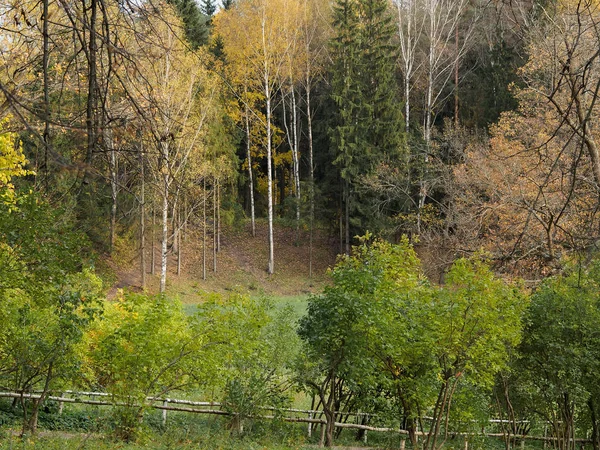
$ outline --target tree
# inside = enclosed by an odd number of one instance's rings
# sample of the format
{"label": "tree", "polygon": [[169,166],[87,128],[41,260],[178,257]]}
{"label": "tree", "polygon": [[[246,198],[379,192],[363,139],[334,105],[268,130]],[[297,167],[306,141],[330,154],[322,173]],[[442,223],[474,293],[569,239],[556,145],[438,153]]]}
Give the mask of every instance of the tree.
{"label": "tree", "polygon": [[[181,187],[191,168],[200,166],[191,163],[194,159],[205,157],[204,140],[207,134],[208,121],[222,119],[214,112],[220,99],[217,82],[203,65],[210,57],[204,49],[199,49],[194,52],[188,51],[181,39],[167,23],[176,21],[173,14],[165,4],[162,15],[167,21],[149,15],[141,27],[147,32],[134,35],[127,43],[128,50],[137,57],[129,68],[134,75],[121,78],[128,98],[138,115],[138,124],[146,134],[143,138],[145,142],[151,142],[153,154],[157,157],[149,159],[158,195],[161,201],[161,264],[160,291],[164,292],[166,287],[169,241],[172,235],[169,231],[169,212],[175,210],[180,199]],[[161,52],[156,51],[156,44],[160,44]],[[150,42],[150,32],[154,33]]]}
{"label": "tree", "polygon": [[362,238],[362,244],[354,248],[353,255],[341,258],[332,273],[333,284],[325,289],[323,294],[310,300],[306,316],[300,322],[299,334],[306,344],[307,362],[300,366],[301,382],[320,397],[326,419],[326,445],[331,445],[336,413],[354,401],[354,407],[365,407],[367,398],[373,404],[379,396],[393,400],[395,411],[408,431],[413,445],[417,444],[416,425],[426,411],[433,416],[422,446],[426,449],[441,449],[452,430],[451,417],[456,414],[453,402],[456,392],[487,392],[492,387],[496,373],[507,366],[509,351],[519,343],[522,326],[521,319],[526,303],[515,288],[496,278],[480,258],[457,260],[446,276],[446,284],[438,288],[431,286],[421,272],[419,260],[406,237],[397,245],[377,241],[368,245],[368,236]]}
{"label": "tree", "polygon": [[599,363],[597,327],[600,322],[600,305],[598,295],[598,263],[596,259],[587,264],[581,259],[573,259],[565,268],[565,273],[545,280],[532,295],[530,307],[527,314],[523,340],[519,348],[520,357],[513,362],[513,374],[508,385],[512,402],[519,407],[517,414],[536,416],[549,423],[553,435],[557,438],[556,447],[560,449],[574,449],[578,446],[572,438],[579,433],[587,433],[590,429],[594,450],[600,447],[598,413],[598,381],[592,374],[596,373]]}
{"label": "tree", "polygon": [[[265,129],[264,146],[266,153],[268,238],[269,252],[267,272],[272,275],[275,269],[274,260],[273,219],[273,206],[274,136],[276,132],[273,125],[273,117],[275,92],[279,86],[282,67],[289,44],[285,40],[282,30],[289,19],[286,6],[283,2],[272,2],[246,0],[237,3],[229,9],[220,13],[215,19],[215,32],[223,38],[225,54],[231,64],[236,66],[235,73],[245,72],[251,85],[243,84],[245,93],[247,88],[259,89],[264,102],[264,118],[263,125]],[[242,101],[247,102],[247,96],[243,96]],[[244,108],[250,107],[249,103],[244,103]]]}
{"label": "tree", "polygon": [[331,41],[333,65],[332,70],[332,97],[336,107],[331,126],[331,140],[335,156],[334,163],[338,167],[343,188],[342,201],[344,208],[345,251],[349,254],[351,229],[350,216],[358,224],[358,229],[365,229],[365,220],[369,215],[367,200],[359,198],[357,186],[361,176],[369,173],[381,162],[387,159],[402,159],[403,148],[402,116],[398,104],[395,83],[395,50],[392,42],[394,27],[387,2],[376,0],[341,0],[334,7],[333,22],[335,33]]}
{"label": "tree", "polygon": [[209,37],[209,25],[211,16],[214,14],[215,9],[210,0],[200,7],[194,0],[170,0],[169,2],[177,11],[178,15],[182,21],[186,39],[194,50],[208,43]]}
{"label": "tree", "polygon": [[96,389],[100,387],[111,395],[111,401],[115,403],[116,428],[115,433],[118,438],[129,441],[137,439],[145,411],[152,402],[148,402],[147,397],[152,396],[159,398],[165,396],[172,391],[198,385],[200,376],[214,361],[208,358],[206,364],[196,366],[198,353],[207,343],[201,334],[194,330],[182,310],[181,304],[161,296],[152,298],[144,295],[121,293],[116,302],[106,304],[103,316],[94,322],[87,333],[81,351],[85,359],[83,370],[84,377],[80,384],[87,388]]}
{"label": "tree", "polygon": [[[436,383],[438,394],[432,413],[433,419],[424,444],[425,449],[441,449],[449,435],[448,425],[454,395],[458,386],[465,381],[489,390],[493,386],[495,374],[508,365],[509,349],[514,348],[520,342],[522,329],[522,318],[527,303],[517,289],[496,278],[484,262],[478,256],[469,260],[461,258],[455,262],[445,278],[445,284],[439,291],[431,314],[435,345],[433,350],[437,363]],[[438,442],[442,428],[444,432],[442,442]]]}
{"label": "tree", "polygon": [[[307,313],[300,322],[299,333],[306,344],[307,363],[301,366],[300,380],[320,397],[327,422],[325,445],[332,445],[336,414],[346,408],[368,408],[367,401],[377,395],[378,388],[399,399],[400,409],[409,421],[415,419],[418,410],[412,400],[414,386],[407,385],[412,376],[419,372],[417,364],[427,365],[429,352],[420,353],[428,347],[418,342],[419,335],[409,328],[417,325],[409,317],[417,317],[421,310],[408,306],[411,301],[418,303],[421,296],[427,293],[427,283],[420,269],[418,258],[406,239],[396,246],[379,240],[369,244],[369,235],[363,237],[361,245],[354,247],[353,256],[342,256],[332,273],[333,284],[325,289],[322,295],[310,299]],[[414,359],[408,360],[408,352],[413,352]],[[390,383],[383,381],[383,377],[390,377]],[[414,342],[410,347],[406,346],[407,341]],[[417,430],[413,425],[411,433]]]}
{"label": "tree", "polygon": [[[37,431],[38,414],[50,391],[70,382],[76,377],[80,359],[75,349],[89,323],[100,311],[98,301],[102,286],[101,281],[88,268],[89,262],[85,258],[87,240],[73,225],[62,209],[53,207],[35,194],[15,194],[11,202],[0,202],[0,259],[3,263],[0,273],[0,317],[4,323],[0,335],[0,385],[5,389],[21,393],[20,402],[23,414],[23,433]],[[40,397],[28,401],[25,395],[37,390],[41,391]],[[14,166],[19,170],[18,160]]]}

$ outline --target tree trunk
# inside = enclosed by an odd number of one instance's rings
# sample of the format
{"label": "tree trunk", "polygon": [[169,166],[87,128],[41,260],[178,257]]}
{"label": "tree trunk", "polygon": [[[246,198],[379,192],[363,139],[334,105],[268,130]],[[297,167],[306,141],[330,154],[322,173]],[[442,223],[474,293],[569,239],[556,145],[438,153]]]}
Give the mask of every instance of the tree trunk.
{"label": "tree trunk", "polygon": [[140,205],[140,262],[141,284],[142,291],[146,289],[146,261],[145,220],[145,180],[144,159],[143,144],[140,144],[140,170],[141,182]]}
{"label": "tree trunk", "polygon": [[310,94],[311,86],[310,72],[307,70],[307,90],[306,94],[307,116],[308,139],[309,149],[309,179],[310,191],[309,195],[310,199],[309,238],[309,278],[312,278],[313,266],[313,242],[314,224],[315,202],[314,171],[313,143],[312,126],[312,121],[311,98]]}
{"label": "tree trunk", "polygon": [[203,262],[202,266],[203,270],[203,280],[207,279],[207,269],[206,265],[207,261],[207,255],[206,248],[207,244],[206,221],[207,217],[206,216],[206,204],[207,200],[206,185],[206,175],[203,178],[203,242]]}
{"label": "tree trunk", "polygon": [[176,224],[175,229],[174,244],[173,244],[176,249],[177,255],[177,267],[176,274],[179,276],[181,273],[181,226],[180,207],[178,206],[174,212],[176,215],[176,221],[175,219]]}
{"label": "tree trunk", "polygon": [[169,150],[167,142],[161,142],[161,146],[163,162],[163,175],[162,198],[163,202],[162,207],[162,231],[161,254],[160,292],[164,293],[166,289],[167,269],[168,245],[168,217],[169,195],[170,177],[168,168],[169,160]]}
{"label": "tree trunk", "polygon": [[48,394],[50,382],[53,377],[53,363],[50,362],[47,370],[43,389],[38,399],[32,399],[32,409],[31,414],[28,418],[25,411],[25,405],[23,405],[24,416],[24,420],[22,432],[22,436],[28,432],[32,434],[36,434],[38,425],[39,409],[44,402]]}
{"label": "tree trunk", "polygon": [[459,121],[459,92],[458,88],[459,80],[459,34],[458,25],[455,28],[455,51],[454,74],[454,80],[455,84],[454,91],[454,123],[455,127],[458,127]]}
{"label": "tree trunk", "polygon": [[273,187],[272,164],[272,153],[271,106],[270,89],[268,72],[265,72],[264,83],[266,103],[266,117],[267,161],[267,180],[268,202],[268,240],[269,248],[268,267],[267,271],[270,276],[274,273],[274,250],[273,227]]}
{"label": "tree trunk", "polygon": [[213,272],[216,273],[217,271],[217,186],[218,182],[215,177],[213,180]]}
{"label": "tree trunk", "polygon": [[298,245],[299,241],[300,217],[300,204],[301,200],[300,181],[300,172],[298,128],[296,99],[293,85],[292,83],[291,92],[291,99],[292,103],[291,107],[292,123],[292,148],[293,170],[294,188],[296,208],[296,229],[295,244]]}
{"label": "tree trunk", "polygon": [[50,109],[49,86],[49,34],[48,29],[49,17],[49,0],[43,0],[43,10],[42,14],[43,26],[43,73],[44,107],[44,130],[43,134],[44,148],[44,160],[43,164],[44,170],[44,180],[47,190],[49,186],[48,171],[48,155],[50,147]]}
{"label": "tree trunk", "polygon": [[349,212],[350,208],[349,207],[350,199],[349,184],[348,180],[344,180],[345,214],[345,251],[346,255],[350,255],[350,236],[349,217],[350,213]]}
{"label": "tree trunk", "polygon": [[110,229],[110,252],[112,253],[114,250],[116,235],[117,199],[118,201],[118,185],[117,172],[118,174],[116,149],[114,147],[112,137],[112,132],[106,128],[106,123],[103,131],[105,144],[108,148],[110,159],[110,174],[111,196],[112,203],[111,206]]}
{"label": "tree trunk", "polygon": [[86,184],[91,165],[96,143],[96,123],[97,101],[97,52],[96,33],[97,11],[97,0],[91,0],[89,9],[86,4],[86,0],[82,0],[84,11],[90,11],[89,26],[89,38],[87,55],[88,59],[88,87],[86,111],[87,149],[83,180],[83,183]]}
{"label": "tree trunk", "polygon": [[155,275],[156,271],[155,270],[155,252],[156,232],[155,234],[156,226],[156,212],[155,203],[153,199],[152,204],[152,220],[151,253],[151,275]]}
{"label": "tree trunk", "polygon": [[217,178],[217,213],[217,242],[216,240],[217,245],[216,247],[217,253],[220,252],[221,248],[221,209],[220,211],[221,197],[220,182]]}
{"label": "tree trunk", "polygon": [[593,450],[600,450],[600,434],[598,424],[598,420],[595,407],[594,401],[591,396],[588,401],[588,406],[590,411],[590,415],[592,426],[592,434],[591,438],[592,440]]}
{"label": "tree trunk", "polygon": [[249,117],[249,112],[247,104],[245,108],[246,141],[247,158],[248,164],[249,186],[250,202],[251,218],[252,236],[255,237],[256,236],[255,223],[255,210],[254,191],[253,172],[252,168],[251,147],[251,139]]}

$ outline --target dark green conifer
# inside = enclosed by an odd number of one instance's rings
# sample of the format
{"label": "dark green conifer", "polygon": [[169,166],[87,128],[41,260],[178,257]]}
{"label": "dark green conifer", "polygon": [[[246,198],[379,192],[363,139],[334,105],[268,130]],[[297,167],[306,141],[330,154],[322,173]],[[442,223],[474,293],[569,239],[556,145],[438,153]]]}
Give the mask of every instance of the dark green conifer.
{"label": "dark green conifer", "polygon": [[186,37],[192,48],[197,48],[206,44],[207,44],[209,32],[207,22],[207,18],[203,13],[195,0],[168,0],[176,9],[178,14],[184,23],[185,33]]}
{"label": "dark green conifer", "polygon": [[382,162],[391,159],[396,160],[403,154],[404,140],[401,108],[395,74],[396,51],[392,41],[395,32],[387,0],[338,0],[334,6],[334,36],[331,43],[333,60],[332,75],[332,98],[336,107],[333,116],[330,134],[334,155],[334,164],[338,166],[342,187],[342,198],[346,246],[348,251],[350,236],[376,226],[373,222],[375,216],[371,208],[373,201],[357,189],[360,179],[370,173]]}

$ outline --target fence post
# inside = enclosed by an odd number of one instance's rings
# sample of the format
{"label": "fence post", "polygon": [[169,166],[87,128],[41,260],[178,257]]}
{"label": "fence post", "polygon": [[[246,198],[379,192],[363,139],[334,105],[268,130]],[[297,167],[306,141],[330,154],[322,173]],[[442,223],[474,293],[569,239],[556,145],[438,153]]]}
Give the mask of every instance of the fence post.
{"label": "fence post", "polygon": [[405,450],[406,439],[401,439],[400,444],[400,450]]}
{"label": "fence post", "polygon": [[468,450],[469,445],[468,444],[468,438],[466,435],[464,438],[464,450]]}
{"label": "fence post", "polygon": [[[167,411],[168,410],[164,409],[162,411],[162,426],[165,427],[166,427],[167,415]],[[168,406],[168,399],[165,399],[163,402],[163,406],[166,407]]]}
{"label": "fence post", "polygon": [[522,439],[520,445],[521,450],[524,450],[525,448],[525,439]]}
{"label": "fence post", "polygon": [[[59,402],[59,407],[58,414],[61,415],[62,415],[64,407],[64,402],[62,401]],[[65,396],[66,395],[65,393],[61,393],[60,396],[61,398]]]}
{"label": "fence post", "polygon": [[[312,434],[312,424],[310,421],[308,424],[308,437],[311,438]],[[313,417],[312,411],[308,413],[308,418],[310,419],[314,418]]]}

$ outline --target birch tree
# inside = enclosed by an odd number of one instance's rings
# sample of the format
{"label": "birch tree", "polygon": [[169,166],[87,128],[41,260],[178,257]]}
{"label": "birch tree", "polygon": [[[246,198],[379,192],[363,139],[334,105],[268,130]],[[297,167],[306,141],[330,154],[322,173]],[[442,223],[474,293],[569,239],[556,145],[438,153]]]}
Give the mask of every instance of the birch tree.
{"label": "birch tree", "polygon": [[404,109],[405,129],[408,133],[410,129],[411,105],[411,93],[413,86],[413,78],[424,62],[418,59],[418,50],[425,32],[425,21],[426,17],[423,5],[420,0],[396,0],[398,33],[400,52],[399,51],[403,78],[404,98]]}
{"label": "birch tree", "polygon": [[161,204],[161,253],[160,291],[164,293],[166,286],[169,245],[169,211],[177,197],[177,185],[186,171],[190,159],[199,151],[212,105],[216,100],[216,86],[201,62],[209,57],[201,50],[194,52],[188,51],[180,37],[169,24],[177,22],[169,6],[163,5],[162,13],[163,19],[155,19],[151,14],[145,23],[146,35],[138,34],[130,44],[138,59],[137,66],[131,67],[134,77],[124,80],[129,97],[139,111],[144,111],[143,123],[149,134],[153,147],[152,168]]}
{"label": "birch tree", "polygon": [[267,173],[267,199],[268,245],[269,251],[267,271],[271,275],[275,272],[273,223],[273,206],[274,202],[273,191],[274,154],[273,143],[274,134],[273,117],[275,95],[279,86],[288,45],[282,32],[287,16],[287,6],[285,1],[244,0],[217,15],[214,22],[216,33],[223,37],[225,54],[247,71],[255,86],[260,88],[264,103],[264,120],[265,138],[264,145],[266,153]]}

